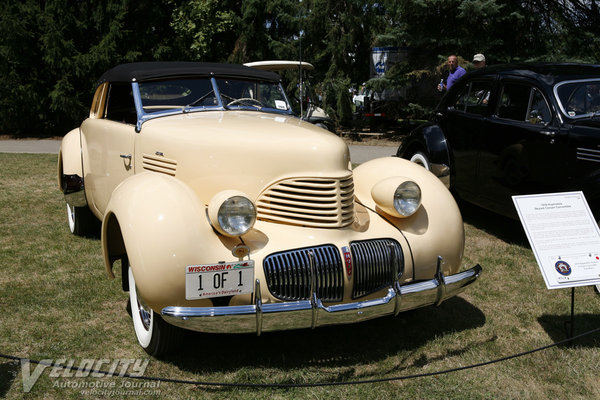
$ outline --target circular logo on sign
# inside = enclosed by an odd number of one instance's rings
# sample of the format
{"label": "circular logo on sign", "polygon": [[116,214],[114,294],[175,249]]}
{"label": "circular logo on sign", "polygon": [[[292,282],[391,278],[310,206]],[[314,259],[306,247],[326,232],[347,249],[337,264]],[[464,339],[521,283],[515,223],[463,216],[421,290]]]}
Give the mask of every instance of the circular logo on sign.
{"label": "circular logo on sign", "polygon": [[566,276],[570,275],[572,271],[571,268],[568,263],[567,263],[563,261],[559,261],[555,263],[555,268],[558,273],[564,276]]}

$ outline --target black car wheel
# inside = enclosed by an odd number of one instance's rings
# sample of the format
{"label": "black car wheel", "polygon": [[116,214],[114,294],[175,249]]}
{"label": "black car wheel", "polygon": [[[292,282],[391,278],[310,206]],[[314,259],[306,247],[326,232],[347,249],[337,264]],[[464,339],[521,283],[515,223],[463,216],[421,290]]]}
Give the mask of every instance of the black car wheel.
{"label": "black car wheel", "polygon": [[410,161],[417,164],[422,166],[423,167],[428,170],[430,170],[430,163],[428,155],[423,152],[419,151],[417,151],[411,156]]}

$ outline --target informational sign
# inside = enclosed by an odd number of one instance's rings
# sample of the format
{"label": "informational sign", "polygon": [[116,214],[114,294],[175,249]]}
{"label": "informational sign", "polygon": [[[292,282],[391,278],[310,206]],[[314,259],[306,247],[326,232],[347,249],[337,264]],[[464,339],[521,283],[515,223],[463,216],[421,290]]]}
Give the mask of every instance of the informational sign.
{"label": "informational sign", "polygon": [[370,74],[371,78],[379,77],[383,77],[385,74],[393,65],[406,60],[408,53],[408,49],[399,47],[377,47],[371,49]]}
{"label": "informational sign", "polygon": [[514,196],[512,198],[532,249],[548,289],[553,289],[600,284],[600,230],[582,192],[567,192],[547,194]]}

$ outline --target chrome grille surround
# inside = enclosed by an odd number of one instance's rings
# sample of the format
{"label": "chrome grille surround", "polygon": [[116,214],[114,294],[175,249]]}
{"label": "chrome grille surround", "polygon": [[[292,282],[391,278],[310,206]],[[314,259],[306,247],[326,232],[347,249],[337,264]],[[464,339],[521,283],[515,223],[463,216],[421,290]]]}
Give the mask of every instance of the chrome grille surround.
{"label": "chrome grille surround", "polygon": [[[271,293],[275,297],[282,300],[308,300],[311,296],[311,269],[309,252],[313,254],[316,280],[315,289],[318,298],[325,302],[338,302],[343,300],[344,284],[343,265],[339,249],[333,245],[319,246],[292,250],[271,254],[264,259],[263,266],[266,282]],[[390,285],[402,276],[404,269],[404,262],[402,249],[399,243],[392,239],[372,239],[368,240],[350,242],[350,248],[352,257],[354,285],[352,293],[353,299],[365,296]],[[393,276],[396,272],[398,277]]]}
{"label": "chrome grille surround", "polygon": [[[393,239],[375,239],[369,240],[351,242],[350,247],[352,256],[354,275],[354,285],[352,293],[353,300],[375,292],[383,288],[388,287],[402,276],[404,269],[404,262],[402,249],[399,243]],[[396,270],[398,275],[394,276]]]}
{"label": "chrome grille surround", "polygon": [[263,263],[265,278],[270,291],[274,297],[283,300],[305,300],[310,298],[311,292],[311,269],[309,257],[309,253],[313,252],[316,278],[315,289],[318,297],[327,302],[341,301],[343,296],[343,275],[341,258],[338,249],[332,245],[319,246],[288,251],[272,254],[266,257]]}
{"label": "chrome grille surround", "polygon": [[353,178],[350,174],[341,178],[300,178],[286,179],[271,186],[264,191],[256,201],[257,213],[257,219],[271,222],[318,228],[339,228],[352,225],[354,217],[354,189]]}

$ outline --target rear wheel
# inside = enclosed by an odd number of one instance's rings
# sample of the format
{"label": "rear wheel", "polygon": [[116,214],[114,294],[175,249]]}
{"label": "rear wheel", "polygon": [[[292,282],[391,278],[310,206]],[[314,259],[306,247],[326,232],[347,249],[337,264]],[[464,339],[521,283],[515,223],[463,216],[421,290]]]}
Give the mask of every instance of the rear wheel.
{"label": "rear wheel", "polygon": [[128,270],[129,288],[129,299],[131,312],[135,333],[139,343],[146,352],[151,356],[160,357],[169,353],[173,348],[176,341],[176,337],[180,334],[180,330],[176,327],[167,323],[148,306],[138,294],[131,266]]}
{"label": "rear wheel", "polygon": [[78,236],[89,236],[97,234],[99,230],[99,222],[95,216],[93,215],[88,206],[80,207],[76,207],[68,203],[67,204],[67,215],[69,228],[72,233]]}
{"label": "rear wheel", "polygon": [[429,157],[424,152],[418,151],[411,156],[410,161],[423,167],[428,170],[430,170],[430,164]]}

